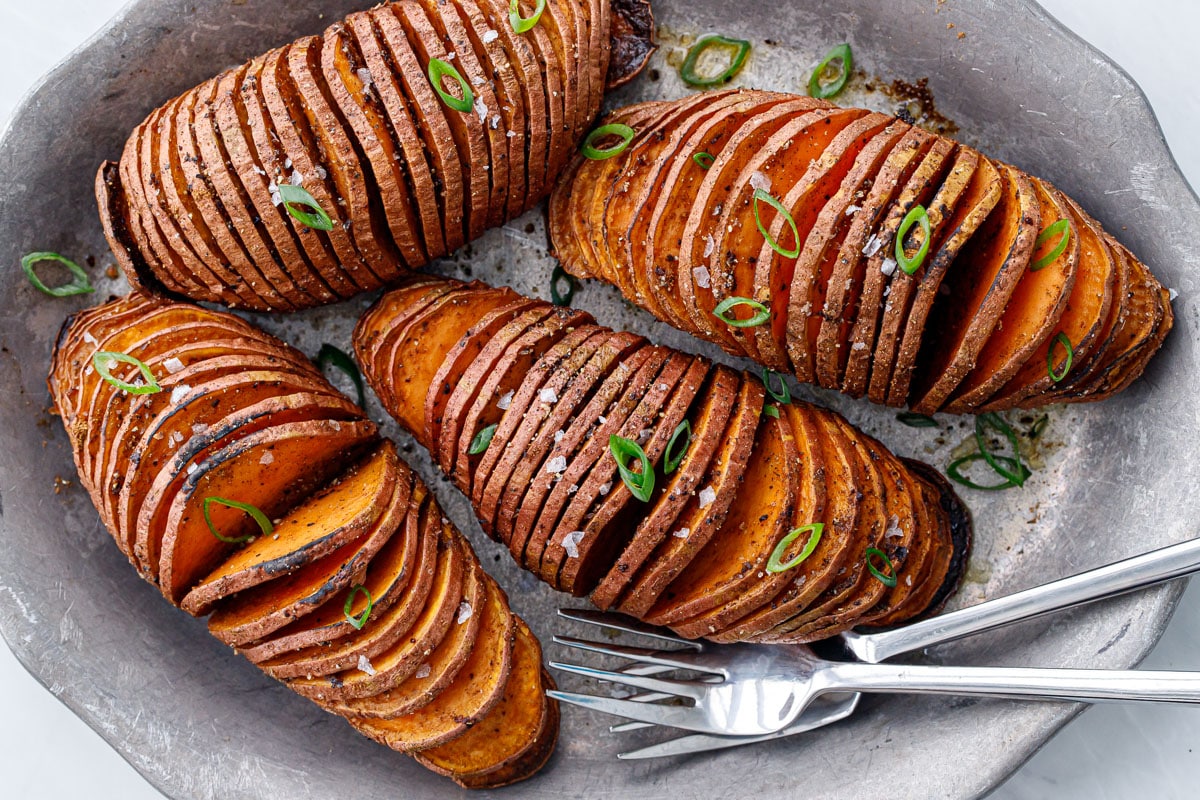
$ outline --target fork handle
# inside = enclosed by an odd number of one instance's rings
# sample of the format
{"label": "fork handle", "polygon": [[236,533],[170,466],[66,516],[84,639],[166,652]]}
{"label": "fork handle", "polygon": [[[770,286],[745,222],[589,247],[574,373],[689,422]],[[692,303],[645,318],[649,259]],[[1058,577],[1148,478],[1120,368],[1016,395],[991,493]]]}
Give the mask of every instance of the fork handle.
{"label": "fork handle", "polygon": [[819,693],[848,690],[877,693],[934,694],[1004,698],[1061,700],[1094,703],[1119,702],[1152,702],[1200,704],[1200,672],[1030,668],[918,666],[848,663],[836,663],[814,676],[813,688]]}
{"label": "fork handle", "polygon": [[1076,575],[905,626],[891,631],[867,634],[845,633],[842,638],[848,648],[862,661],[878,663],[900,654],[917,651],[1015,622],[1022,621],[1067,608],[1119,595],[1200,571],[1200,539],[1193,539]]}

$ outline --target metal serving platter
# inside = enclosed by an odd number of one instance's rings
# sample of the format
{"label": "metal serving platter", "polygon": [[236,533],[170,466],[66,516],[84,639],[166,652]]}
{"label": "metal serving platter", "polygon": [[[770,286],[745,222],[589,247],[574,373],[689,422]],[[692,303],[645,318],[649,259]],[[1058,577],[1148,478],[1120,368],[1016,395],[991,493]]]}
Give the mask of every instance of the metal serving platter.
{"label": "metal serving platter", "polygon": [[[139,0],[45,79],[16,114],[0,148],[0,291],[8,301],[0,325],[0,363],[6,378],[0,398],[0,526],[0,630],[24,666],[168,796],[212,798],[447,797],[468,794],[403,757],[352,733],[347,725],[268,679],[206,634],[203,623],[169,607],[123,560],[78,484],[55,487],[74,473],[67,436],[48,412],[44,375],[53,337],[66,313],[124,289],[124,282],[103,280],[96,298],[53,300],[35,292],[15,267],[23,252],[52,249],[94,263],[93,276],[111,264],[96,217],[91,181],[99,161],[117,156],[126,135],[152,107],[227,66],[325,25],[363,0]],[[664,42],[650,73],[608,101],[680,96],[677,47],[691,35],[712,30],[751,39],[756,48],[737,84],[802,91],[811,68],[834,43],[850,41],[860,66],[879,83],[927,78],[940,112],[959,124],[965,141],[1051,180],[1077,199],[1178,291],[1176,329],[1144,378],[1120,397],[1098,405],[1051,409],[1048,429],[1030,456],[1038,472],[1023,491],[965,494],[975,514],[978,545],[958,604],[971,603],[1196,535],[1200,512],[1198,308],[1200,205],[1178,172],[1144,96],[1123,72],[1027,0],[865,0],[843,3],[700,0],[655,0]],[[849,721],[806,736],[672,762],[617,763],[613,755],[634,740],[607,734],[607,720],[565,708],[559,750],[543,774],[506,794],[538,798],[689,797],[962,798],[982,795],[1003,780],[1080,709],[1074,705],[875,697]],[[979,664],[1129,667],[1156,643],[1183,588],[1178,584],[938,649],[927,660]],[[491,233],[437,268],[546,296],[551,267],[539,212]],[[552,610],[563,601],[483,538],[461,496],[433,474],[426,454],[388,425],[543,641],[559,628]],[[942,431],[905,429],[890,411],[821,392],[800,391],[837,408],[898,451],[943,466],[969,434],[969,421],[945,419]],[[324,340],[347,346],[349,329],[371,297],[288,318],[256,320],[313,354]],[[630,328],[683,348],[708,350],[626,305],[610,289],[589,285],[576,300],[608,325]],[[895,109],[895,100],[864,91],[861,77],[843,101]],[[1034,416],[1011,415],[1015,427],[1027,429]]]}

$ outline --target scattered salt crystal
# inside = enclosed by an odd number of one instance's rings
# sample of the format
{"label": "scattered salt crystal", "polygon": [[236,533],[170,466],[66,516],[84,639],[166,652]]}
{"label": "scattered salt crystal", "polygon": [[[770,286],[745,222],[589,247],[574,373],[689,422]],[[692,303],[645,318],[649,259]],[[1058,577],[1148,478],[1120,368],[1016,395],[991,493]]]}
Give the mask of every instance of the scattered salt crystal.
{"label": "scattered salt crystal", "polygon": [[563,549],[570,558],[579,558],[579,553],[578,546],[586,534],[583,530],[569,532],[564,538],[562,544]]}
{"label": "scattered salt crystal", "polygon": [[889,518],[887,527],[884,534],[885,538],[895,538],[903,536],[903,531],[900,529],[898,516],[893,515]]}
{"label": "scattered salt crystal", "polygon": [[913,583],[913,580],[911,575],[907,575],[905,579],[906,586],[907,586],[911,587]]}
{"label": "scattered salt crystal", "polygon": [[457,624],[461,625],[471,618],[473,611],[471,604],[465,600],[460,603],[456,620]]}
{"label": "scattered salt crystal", "polygon": [[1169,301],[1172,302],[1179,296],[1179,292],[1173,288],[1169,288]]}
{"label": "scattered salt crystal", "polygon": [[861,210],[861,206],[855,205],[851,205],[846,208],[845,214],[847,216],[851,216]]}
{"label": "scattered salt crystal", "polygon": [[888,257],[883,260],[881,267],[881,271],[883,275],[890,277],[895,274],[898,265],[895,259]]}
{"label": "scattered salt crystal", "polygon": [[294,170],[291,175],[289,179],[290,184],[294,186],[303,186],[303,176],[298,170]]}
{"label": "scattered salt crystal", "polygon": [[184,369],[184,364],[178,357],[172,357],[165,360],[163,364],[166,370],[171,374],[175,374]]}
{"label": "scattered salt crystal", "polygon": [[873,234],[867,242],[862,251],[863,255],[870,257],[874,256],[882,247],[882,242],[876,234]]}
{"label": "scattered salt crystal", "polygon": [[192,434],[196,436],[202,435],[208,432],[210,426],[202,423],[198,423],[191,426]]}
{"label": "scattered salt crystal", "polygon": [[705,236],[705,240],[706,244],[703,256],[706,258],[710,257],[715,250],[716,245],[714,236],[710,233]]}
{"label": "scattered salt crystal", "polygon": [[861,341],[857,341],[852,345],[851,349],[855,351],[859,351],[867,349],[866,343]]}
{"label": "scattered salt crystal", "polygon": [[328,177],[328,171],[323,167],[317,164],[314,169],[319,178],[323,180]]}
{"label": "scattered salt crystal", "polygon": [[376,671],[366,655],[360,655],[357,664],[357,668],[362,672],[370,676],[376,675]]}
{"label": "scattered salt crystal", "polygon": [[569,495],[576,493],[580,487],[576,484],[572,484],[567,490]]}
{"label": "scattered salt crystal", "polygon": [[539,399],[543,402],[552,404],[557,402],[558,398],[555,390],[551,387],[547,387],[542,389],[539,394]]}
{"label": "scattered salt crystal", "polygon": [[661,391],[668,391],[670,387],[665,383],[660,383],[657,388]]}
{"label": "scattered salt crystal", "polygon": [[187,467],[186,472],[190,475],[194,473],[198,468],[197,464],[193,463]]}
{"label": "scattered salt crystal", "polygon": [[567,462],[565,456],[557,456],[550,459],[547,463],[545,470],[547,473],[556,474],[564,472],[567,467]]}
{"label": "scattered salt crystal", "polygon": [[281,194],[275,181],[271,181],[268,185],[268,189],[270,193],[271,199],[275,206],[280,206],[283,202]]}
{"label": "scattered salt crystal", "polygon": [[884,288],[883,297],[887,297],[890,296],[891,288],[892,290],[892,285],[890,284]]}
{"label": "scattered salt crystal", "polygon": [[341,427],[340,422],[331,419],[330,423],[330,427],[332,427],[334,431],[340,431]]}
{"label": "scattered salt crystal", "polygon": [[639,431],[638,438],[637,440],[639,444],[644,444],[648,441],[652,434],[654,430],[646,428]]}
{"label": "scattered salt crystal", "polygon": [[285,159],[284,166],[285,168],[289,169],[293,166],[293,162],[291,158],[289,157]]}
{"label": "scattered salt crystal", "polygon": [[675,538],[684,539],[688,538],[690,532],[690,528],[684,527],[679,530],[672,533]]}
{"label": "scattered salt crystal", "polygon": [[87,343],[94,345],[98,345],[98,341],[89,331],[85,331],[82,338]]}
{"label": "scattered salt crystal", "polygon": [[421,679],[427,678],[431,673],[431,667],[428,663],[424,663],[416,670],[415,675],[416,678]]}
{"label": "scattered salt crystal", "polygon": [[606,496],[611,490],[613,486],[613,482],[607,482],[599,487],[599,492],[600,496]]}
{"label": "scattered salt crystal", "polygon": [[356,74],[364,86],[364,89],[369,90],[373,83],[373,77],[369,69],[365,67],[356,70]]}
{"label": "scattered salt crystal", "polygon": [[256,165],[253,168],[255,172],[262,176],[266,176],[268,174],[265,169],[264,169]]}
{"label": "scattered salt crystal", "polygon": [[702,509],[706,508],[714,502],[716,498],[715,490],[710,485],[701,490],[699,494],[699,507]]}
{"label": "scattered salt crystal", "polygon": [[511,130],[510,130],[505,134],[509,138],[514,138],[518,135],[515,131]]}
{"label": "scattered salt crystal", "polygon": [[474,104],[474,110],[479,117],[481,124],[486,121],[488,114],[488,108],[482,97],[477,97]]}
{"label": "scattered salt crystal", "polygon": [[191,389],[191,387],[185,384],[178,384],[173,388],[170,399],[172,404],[178,404],[187,394]]}
{"label": "scattered salt crystal", "polygon": [[497,407],[502,410],[507,410],[510,406],[514,395],[514,391],[510,390],[499,398],[497,402]]}
{"label": "scattered salt crystal", "polygon": [[456,52],[452,51],[447,54],[446,59],[447,61],[452,60],[457,57],[456,56]]}
{"label": "scattered salt crystal", "polygon": [[267,450],[262,456],[259,463],[262,465],[269,465],[273,463],[274,459],[273,453]]}
{"label": "scattered salt crystal", "polygon": [[481,37],[481,41],[485,44],[488,44],[498,39],[500,35],[498,31],[493,29],[487,29]]}
{"label": "scattered salt crystal", "polygon": [[561,429],[556,431],[554,435],[554,440],[556,444],[560,442],[565,435],[565,431]]}
{"label": "scattered salt crystal", "polygon": [[183,434],[177,431],[175,431],[170,435],[169,440],[169,445],[173,447],[180,443],[184,440]]}
{"label": "scattered salt crystal", "polygon": [[752,188],[761,190],[769,193],[771,188],[772,183],[770,178],[760,171],[756,171],[751,175],[749,183]]}
{"label": "scattered salt crystal", "polygon": [[705,266],[697,267],[692,269],[697,286],[704,289],[710,288],[711,284],[710,274]]}

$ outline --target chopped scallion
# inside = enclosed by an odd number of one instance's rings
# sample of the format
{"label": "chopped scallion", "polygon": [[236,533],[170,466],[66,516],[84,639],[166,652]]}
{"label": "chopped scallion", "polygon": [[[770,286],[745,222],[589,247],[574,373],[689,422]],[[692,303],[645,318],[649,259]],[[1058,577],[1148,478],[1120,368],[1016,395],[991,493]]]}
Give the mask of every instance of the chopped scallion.
{"label": "chopped scallion", "polygon": [[[866,565],[873,576],[887,587],[892,588],[896,586],[898,582],[895,566],[887,554],[880,549],[871,547],[866,550]],[[886,574],[874,564],[874,559],[882,559],[884,568],[891,574]]]}
{"label": "chopped scallion", "polygon": [[[655,483],[655,476],[652,463],[642,447],[636,442],[614,434],[610,436],[610,450],[616,462],[623,481],[635,498],[647,503],[652,495]],[[641,472],[634,472],[629,465],[630,460],[640,461]]]}
{"label": "chopped scallion", "polygon": [[[765,572],[772,574],[778,574],[796,567],[812,555],[822,538],[824,523],[814,523],[791,530],[776,546],[769,557]],[[781,561],[789,546],[805,533],[809,534],[806,544],[797,555],[785,563]]]}
{"label": "chopped scallion", "polygon": [[521,16],[519,0],[510,0],[509,9],[509,19],[511,27],[518,34],[524,34],[536,26],[546,7],[546,0],[537,0],[535,11],[531,16],[526,18]]}
{"label": "chopped scallion", "polygon": [[[30,253],[21,258],[21,264],[24,272],[31,284],[41,292],[54,297],[64,297],[91,293],[95,291],[91,285],[86,272],[75,262],[57,253],[44,251]],[[57,287],[48,287],[35,273],[34,266],[39,263],[48,261],[57,262],[65,266],[74,278],[70,282]]]}
{"label": "chopped scallion", "polygon": [[[315,230],[328,231],[333,229],[333,221],[316,200],[311,193],[302,187],[290,184],[279,184],[277,190],[286,210],[290,215],[304,225]],[[305,211],[303,206],[313,210]]]}
{"label": "chopped scallion", "polygon": [[[616,156],[623,152],[637,134],[632,127],[618,123],[611,123],[596,128],[587,136],[582,147],[582,154],[587,158],[593,160],[605,160]],[[615,136],[620,139],[617,143],[605,148],[599,148],[595,146],[596,142],[608,136]]]}
{"label": "chopped scallion", "polygon": [[[368,621],[373,608],[373,599],[369,590],[361,584],[356,584],[352,588],[344,606],[344,615],[347,621],[357,630],[362,630]],[[352,612],[355,599],[359,593],[366,595],[366,608],[356,617]]]}
{"label": "chopped scallion", "polygon": [[[801,245],[797,226],[793,217],[780,201],[767,192],[760,188],[756,188],[753,197],[753,207],[756,224],[759,230],[771,248],[780,255],[786,258],[797,258],[800,252]],[[791,229],[793,240],[795,244],[794,249],[784,249],[775,238],[771,236],[761,220],[759,204],[764,202],[780,214]]]}
{"label": "chopped scallion", "polygon": [[227,537],[218,531],[211,518],[210,507],[214,503],[245,512],[257,523],[263,536],[273,533],[274,527],[270,520],[261,510],[250,504],[214,496],[209,496],[204,499],[202,506],[203,516],[208,527],[213,536],[223,542],[233,544],[239,544],[247,542],[256,537],[252,534],[236,538]]}
{"label": "chopped scallion", "polygon": [[[564,307],[569,305],[578,287],[575,279],[564,270],[560,264],[555,266],[551,276],[550,291],[552,301],[555,306]],[[565,282],[567,291],[561,292],[559,288]]]}
{"label": "chopped scallion", "polygon": [[[975,426],[975,437],[980,453],[990,466],[1000,475],[1016,486],[1021,487],[1031,474],[1030,470],[1022,463],[1017,435],[1004,419],[996,413],[990,412],[976,417]],[[988,428],[992,428],[1007,439],[1012,449],[1011,456],[1002,457],[992,453],[989,448],[986,434]],[[1018,468],[1009,468],[1014,462]]]}
{"label": "chopped scallion", "polygon": [[[786,405],[791,403],[791,394],[785,378],[781,374],[764,367],[762,374],[762,378],[767,394],[779,404]],[[774,379],[777,379],[779,387],[778,391],[772,384]]]}
{"label": "chopped scallion", "polygon": [[[770,310],[762,303],[749,298],[739,297],[730,297],[723,301],[714,308],[713,315],[732,327],[745,328],[755,327],[766,323],[770,318]],[[740,319],[733,317],[730,313],[733,309],[744,305],[755,312],[752,316],[746,319]]]}
{"label": "chopped scallion", "polygon": [[[917,205],[908,212],[897,231],[895,245],[895,258],[902,270],[909,275],[913,275],[923,264],[930,248],[931,226],[927,211],[923,206]],[[904,243],[907,236],[913,226],[919,224],[924,235],[920,246],[914,256],[909,257]]]}
{"label": "chopped scallion", "polygon": [[[998,491],[1016,487],[1017,485],[1006,478],[996,484],[980,484],[965,476],[962,472],[962,468],[967,465],[984,459],[983,453],[976,452],[960,458],[950,463],[947,468],[947,473],[949,477],[958,483],[969,488],[984,491]],[[1020,464],[1007,456],[993,456],[997,460],[1005,465],[1008,469],[1014,472],[1019,472]]]}
{"label": "chopped scallion", "polygon": [[468,452],[472,456],[481,454],[486,451],[498,427],[496,423],[485,427],[478,432],[472,440]]}
{"label": "chopped scallion", "polygon": [[712,154],[705,152],[700,152],[693,155],[693,161],[702,169],[707,170],[711,168],[715,162],[715,158]]}
{"label": "chopped scallion", "polygon": [[[147,365],[133,356],[123,353],[103,351],[97,351],[92,358],[93,366],[102,379],[117,388],[131,394],[140,395],[157,393],[162,390],[156,379]],[[135,365],[145,380],[145,384],[134,384],[126,382],[114,377],[110,372],[117,362]]]}
{"label": "chopped scallion", "polygon": [[1060,237],[1058,243],[1047,253],[1034,261],[1030,268],[1031,271],[1037,271],[1055,262],[1066,250],[1069,244],[1070,236],[1070,223],[1068,219],[1063,218],[1045,228],[1039,235],[1035,243],[1035,253],[1043,245],[1055,237]]}
{"label": "chopped scallion", "polygon": [[[810,96],[820,99],[828,99],[836,96],[844,89],[853,71],[854,62],[850,44],[844,43],[833,48],[814,70],[810,77],[808,87]],[[826,71],[834,68],[836,72],[826,80]]]}
{"label": "chopped scallion", "polygon": [[[453,65],[442,59],[432,58],[428,66],[428,77],[434,89],[446,105],[455,110],[464,113],[472,111],[475,100],[474,95],[468,83]],[[446,91],[443,81],[447,76],[458,84],[462,96],[458,97]]]}
{"label": "chopped scallion", "polygon": [[[693,87],[706,88],[721,85],[728,82],[741,71],[751,50],[751,45],[749,41],[731,38],[719,35],[710,35],[702,38],[691,46],[680,69],[681,77],[685,83]],[[725,69],[718,74],[709,76],[697,73],[697,67],[701,58],[705,52],[715,47],[729,51],[729,62]]]}
{"label": "chopped scallion", "polygon": [[668,475],[674,472],[679,466],[689,449],[692,437],[692,430],[689,420],[684,420],[676,428],[668,442],[664,455],[664,474]]}
{"label": "chopped scallion", "polygon": [[365,408],[365,384],[359,368],[349,354],[330,344],[326,343],[321,347],[316,360],[318,366],[323,372],[327,367],[332,366],[347,375],[355,385],[357,396],[357,402],[360,408]]}
{"label": "chopped scallion", "polygon": [[931,416],[909,412],[902,412],[897,415],[897,420],[910,427],[919,428],[936,428],[940,427],[936,420]]}
{"label": "chopped scallion", "polygon": [[[1060,383],[1067,377],[1073,365],[1073,347],[1065,332],[1059,332],[1052,342],[1047,357],[1047,365],[1048,375],[1054,383]],[[1060,371],[1056,372],[1054,364],[1055,360],[1055,352],[1059,345],[1065,350],[1066,356]]]}

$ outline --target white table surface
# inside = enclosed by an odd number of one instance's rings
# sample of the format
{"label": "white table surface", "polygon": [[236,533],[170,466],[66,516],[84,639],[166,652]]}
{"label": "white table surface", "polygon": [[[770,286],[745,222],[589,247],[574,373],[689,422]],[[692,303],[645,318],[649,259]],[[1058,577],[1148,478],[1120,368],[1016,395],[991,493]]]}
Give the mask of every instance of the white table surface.
{"label": "white table surface", "polygon": [[[1125,800],[1132,798],[1167,800],[1200,796],[1195,777],[1200,765],[1200,708],[1105,706],[1084,712],[988,800]],[[29,676],[5,647],[0,647],[0,796],[30,800],[75,797],[117,798],[138,800],[162,797],[105,743]],[[1200,93],[1196,81],[1194,36],[1200,28],[1200,4],[1193,0],[1041,0],[1050,12],[1125,67],[1147,92],[1182,169],[1195,186],[1200,186],[1200,140],[1193,127],[1200,122]],[[100,28],[123,4],[123,0],[41,0],[33,5],[17,0],[0,0],[0,29],[8,34],[0,55],[0,127],[7,121],[18,102],[39,76]],[[1191,634],[1200,627],[1200,580],[1191,586],[1164,637],[1144,666],[1158,669],[1200,669],[1200,640]]]}

